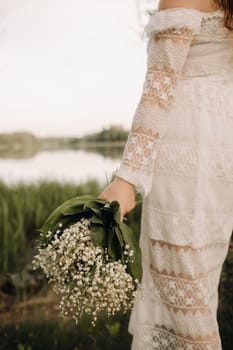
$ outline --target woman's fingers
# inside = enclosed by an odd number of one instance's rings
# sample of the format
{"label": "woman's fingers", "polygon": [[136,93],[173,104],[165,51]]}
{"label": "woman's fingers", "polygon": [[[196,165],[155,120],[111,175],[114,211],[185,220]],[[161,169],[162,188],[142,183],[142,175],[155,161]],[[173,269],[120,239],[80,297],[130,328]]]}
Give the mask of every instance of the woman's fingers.
{"label": "woman's fingers", "polygon": [[119,207],[120,213],[120,221],[123,222],[124,220],[124,216],[129,212],[135,207],[135,193],[133,185],[127,182],[120,178],[115,178],[113,182],[106,187],[100,194],[98,197],[101,199],[107,200],[108,202],[117,201],[119,202],[120,208]]}

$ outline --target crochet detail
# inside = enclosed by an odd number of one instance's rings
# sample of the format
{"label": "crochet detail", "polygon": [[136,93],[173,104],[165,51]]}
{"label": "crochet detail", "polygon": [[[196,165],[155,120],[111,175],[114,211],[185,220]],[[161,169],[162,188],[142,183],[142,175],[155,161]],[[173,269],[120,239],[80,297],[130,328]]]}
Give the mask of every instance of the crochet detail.
{"label": "crochet detail", "polygon": [[159,137],[159,133],[153,134],[153,131],[150,129],[145,129],[142,127],[138,127],[133,130],[130,134],[128,140],[128,144],[125,150],[124,159],[124,163],[131,167],[133,171],[139,169],[145,169],[145,171],[148,171],[152,165],[151,162],[155,156],[155,140]]}
{"label": "crochet detail", "polygon": [[136,350],[146,349],[150,350],[157,349],[170,349],[201,350],[219,350],[221,346],[218,336],[216,331],[211,335],[203,339],[196,339],[183,337],[182,335],[176,335],[173,329],[168,329],[164,326],[154,325],[153,327],[144,325],[141,329],[139,334],[135,338],[133,344],[133,349]]}
{"label": "crochet detail", "polygon": [[[185,25],[179,28],[174,27],[165,29],[153,34],[148,44],[148,51],[147,70],[142,95],[133,120],[131,130],[125,148],[122,161],[122,165],[117,175],[124,178],[130,182],[134,183],[135,187],[142,189],[143,194],[148,194],[152,182],[146,183],[143,173],[152,174],[154,164],[158,151],[159,140],[165,135],[167,128],[167,120],[165,116],[162,122],[163,110],[165,111],[170,108],[175,96],[177,82],[180,75],[187,56],[194,32],[192,28]],[[133,172],[138,171],[138,181],[135,182],[135,177],[129,177],[129,169]],[[123,171],[125,166],[129,168],[127,174]]]}
{"label": "crochet detail", "polygon": [[135,113],[131,129],[119,172],[123,178],[135,185],[144,195],[142,211],[140,242],[142,252],[143,278],[140,288],[141,294],[137,297],[130,319],[129,330],[133,336],[132,350],[222,350],[217,320],[218,286],[223,263],[227,254],[233,225],[233,141],[232,137],[233,119],[232,87],[233,77],[233,33],[224,28],[223,11],[206,14],[196,10],[182,9],[163,10],[157,11],[151,17],[145,31],[149,38],[147,48],[147,71],[141,97]]}
{"label": "crochet detail", "polygon": [[[143,98],[151,101],[157,103],[162,108],[164,108],[172,102],[174,94],[174,89],[177,81],[177,77],[176,72],[172,69],[169,70],[166,66],[161,67],[154,65],[148,69],[147,74],[146,81],[144,85]],[[143,104],[143,99],[142,102]]]}
{"label": "crochet detail", "polygon": [[161,146],[159,155],[157,159],[156,168],[158,172],[163,173],[191,177],[197,176],[201,176],[220,181],[226,181],[233,182],[233,150],[215,147],[212,148],[208,147],[204,147],[200,148],[197,144],[184,144],[163,143]]}
{"label": "crochet detail", "polygon": [[159,11],[154,11],[151,15],[148,23],[145,29],[146,36],[150,36],[153,34],[157,34],[160,32],[169,28],[173,28],[182,29],[185,23],[191,29],[194,34],[200,33],[201,28],[202,14],[200,11],[193,9],[180,9],[171,9]]}

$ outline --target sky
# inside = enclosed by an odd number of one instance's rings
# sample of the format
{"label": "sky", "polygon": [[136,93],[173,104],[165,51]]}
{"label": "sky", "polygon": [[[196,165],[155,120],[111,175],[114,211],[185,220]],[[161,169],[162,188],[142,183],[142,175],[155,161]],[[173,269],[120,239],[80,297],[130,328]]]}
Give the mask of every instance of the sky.
{"label": "sky", "polygon": [[138,16],[137,5],[143,10],[149,5],[153,8],[155,1],[145,0],[13,0],[1,0],[0,11],[0,132],[29,131],[39,136],[71,136],[78,137],[88,133],[97,131],[114,124],[129,128],[131,124],[134,112],[142,91],[146,68],[146,39],[142,39],[143,26],[148,22],[148,15]]}

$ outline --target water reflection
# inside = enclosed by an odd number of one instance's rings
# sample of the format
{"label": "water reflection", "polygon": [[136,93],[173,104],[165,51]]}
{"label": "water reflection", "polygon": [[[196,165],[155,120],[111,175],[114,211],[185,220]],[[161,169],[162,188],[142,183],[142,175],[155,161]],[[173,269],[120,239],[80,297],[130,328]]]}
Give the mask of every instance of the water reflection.
{"label": "water reflection", "polygon": [[29,149],[25,149],[13,150],[11,149],[2,151],[1,149],[0,152],[0,159],[3,158],[21,159],[27,158],[31,158],[35,156],[39,151],[37,148],[27,148]]}
{"label": "water reflection", "polygon": [[120,146],[119,147],[113,146],[115,147],[110,146],[108,147],[104,146],[100,146],[98,147],[90,147],[83,149],[87,152],[96,153],[101,155],[107,158],[107,157],[111,159],[119,159],[123,153],[124,147]]}
{"label": "water reflection", "polygon": [[102,183],[106,183],[106,179],[110,179],[113,173],[118,167],[121,159],[118,157],[114,159],[89,151],[61,150],[59,151],[45,151],[37,153],[32,158],[0,158],[0,179],[8,183],[23,182],[35,182],[39,180],[53,180],[71,182],[77,183],[84,182],[90,179],[95,179]]}
{"label": "water reflection", "polygon": [[[103,157],[107,157],[111,159],[119,159],[121,156],[123,152],[124,148],[121,144],[121,146],[107,146],[103,145],[105,146],[100,146],[96,147],[92,146],[84,147],[82,149],[78,148],[64,148],[64,147],[53,149],[49,149],[43,150],[45,153],[45,151],[50,152],[54,152],[71,150],[76,151],[82,151],[80,150],[90,153],[94,153],[102,155]],[[22,159],[35,157],[37,154],[42,152],[43,151],[41,149],[37,148],[30,148],[24,149],[21,148],[16,150],[8,149],[0,150],[0,159],[3,158]]]}

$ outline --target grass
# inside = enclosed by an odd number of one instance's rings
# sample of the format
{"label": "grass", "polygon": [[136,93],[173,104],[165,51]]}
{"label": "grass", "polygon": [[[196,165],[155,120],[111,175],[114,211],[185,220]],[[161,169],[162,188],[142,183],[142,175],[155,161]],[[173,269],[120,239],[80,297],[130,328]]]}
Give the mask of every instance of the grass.
{"label": "grass", "polygon": [[23,323],[20,325],[13,325],[0,328],[0,336],[1,340],[0,345],[0,350],[42,350],[46,349],[55,350],[118,350],[130,350],[131,338],[127,330],[128,315],[120,315],[110,320],[103,319],[98,322],[95,328],[91,327],[87,327],[87,322],[84,318],[78,327],[78,328],[70,322],[59,321],[55,320],[50,320],[27,322]]}
{"label": "grass", "polygon": [[[77,185],[69,183],[50,182],[42,181],[35,184],[26,184],[20,183],[9,186],[1,181],[0,184],[0,273],[20,271],[23,265],[30,260],[32,251],[30,246],[38,237],[38,233],[37,229],[42,226],[47,216],[61,203],[73,197],[85,194],[89,194],[98,195],[101,191],[100,185],[95,180]],[[139,234],[140,216],[141,207],[139,204],[135,211],[129,215],[129,219],[130,225],[138,235]]]}
{"label": "grass", "polygon": [[51,211],[64,201],[79,195],[90,193],[97,195],[100,191],[100,187],[96,181],[89,181],[84,185],[64,184],[56,182],[40,182],[36,184],[18,184],[9,186],[0,181],[0,257],[0,272],[16,271],[17,267],[20,269],[21,265],[25,263],[21,258],[24,254],[30,242],[38,238],[38,234],[37,230],[42,224]]}
{"label": "grass", "polygon": [[[18,184],[9,186],[0,181],[0,276],[5,272],[17,272],[22,280],[22,273],[26,263],[30,262],[33,254],[32,244],[38,237],[38,229],[51,211],[64,201],[72,197],[89,193],[98,195],[102,190],[96,181],[91,181],[79,185],[54,182],[40,182],[36,184]],[[130,343],[131,339],[127,331],[127,316],[120,316],[110,322],[105,320],[100,321],[95,329],[88,329],[84,319],[78,330],[69,324],[56,320],[45,321],[37,320],[13,324],[9,326],[0,327],[0,350],[32,350],[49,349],[54,350],[63,349],[82,350],[103,349],[114,350],[120,348],[124,350],[130,349]],[[232,350],[233,342],[233,244],[231,244],[228,256],[223,267],[220,288],[220,297],[218,317],[224,350]],[[136,234],[139,235],[141,206],[140,204],[128,216],[128,222]],[[25,273],[26,279],[29,273]]]}

